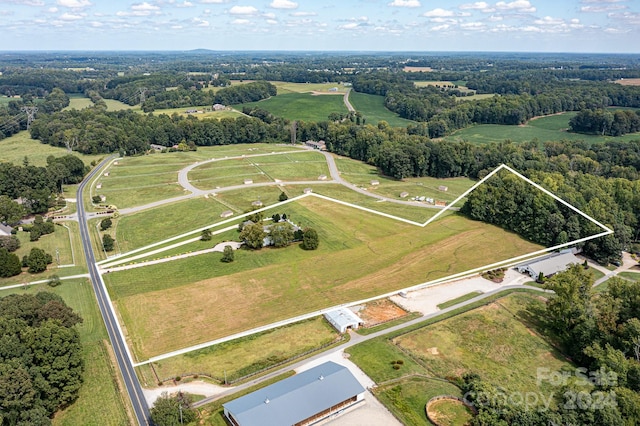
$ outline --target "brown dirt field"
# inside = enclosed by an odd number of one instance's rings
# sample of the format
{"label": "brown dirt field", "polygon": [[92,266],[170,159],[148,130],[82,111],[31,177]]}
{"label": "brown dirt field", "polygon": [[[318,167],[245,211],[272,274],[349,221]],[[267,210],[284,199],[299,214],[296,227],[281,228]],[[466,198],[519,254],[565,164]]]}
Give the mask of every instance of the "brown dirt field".
{"label": "brown dirt field", "polygon": [[423,67],[409,66],[405,66],[403,69],[404,72],[431,72],[434,70],[430,67]]}
{"label": "brown dirt field", "polygon": [[382,299],[365,304],[365,308],[357,313],[365,322],[365,327],[370,327],[398,318],[403,317],[409,313],[388,299]]}
{"label": "brown dirt field", "polygon": [[640,78],[627,78],[629,79],[624,79],[616,80],[615,83],[616,83],[627,86],[640,86]]}

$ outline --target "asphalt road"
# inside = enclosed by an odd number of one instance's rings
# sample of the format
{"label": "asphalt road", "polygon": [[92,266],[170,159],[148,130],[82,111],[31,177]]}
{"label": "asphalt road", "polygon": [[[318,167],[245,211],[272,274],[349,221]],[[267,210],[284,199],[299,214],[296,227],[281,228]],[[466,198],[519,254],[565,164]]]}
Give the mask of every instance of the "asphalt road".
{"label": "asphalt road", "polygon": [[77,193],[77,207],[82,243],[92,284],[97,300],[114,352],[127,392],[132,404],[135,416],[139,425],[147,425],[151,424],[149,409],[132,364],[126,350],[126,345],[118,329],[117,322],[110,307],[109,298],[98,271],[89,232],[86,213],[82,199],[84,187],[112,157],[106,159],[91,172],[85,178],[78,188]]}

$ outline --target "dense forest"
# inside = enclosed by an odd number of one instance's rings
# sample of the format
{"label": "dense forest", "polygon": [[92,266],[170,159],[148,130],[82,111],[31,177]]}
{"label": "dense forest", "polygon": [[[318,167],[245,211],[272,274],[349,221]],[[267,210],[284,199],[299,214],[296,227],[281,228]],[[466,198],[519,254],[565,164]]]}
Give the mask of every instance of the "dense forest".
{"label": "dense forest", "polygon": [[0,298],[0,425],[51,425],[50,417],[57,411],[69,405],[77,398],[82,381],[83,365],[80,339],[75,326],[83,320],[65,304],[61,297],[49,292],[41,292],[34,295],[11,295]]}

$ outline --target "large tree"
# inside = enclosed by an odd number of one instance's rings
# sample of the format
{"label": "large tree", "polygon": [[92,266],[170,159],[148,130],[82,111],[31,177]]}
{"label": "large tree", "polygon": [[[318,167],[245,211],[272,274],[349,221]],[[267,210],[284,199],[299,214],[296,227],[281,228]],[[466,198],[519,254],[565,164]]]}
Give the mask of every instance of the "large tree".
{"label": "large tree", "polygon": [[305,250],[316,250],[319,245],[319,238],[316,230],[312,228],[309,228],[304,231],[303,235],[303,239],[302,246]]}
{"label": "large tree", "polygon": [[283,222],[279,222],[272,224],[269,228],[269,236],[272,242],[275,247],[284,247],[288,245],[293,241],[294,237],[294,229],[290,222],[285,221]]}
{"label": "large tree", "polygon": [[263,241],[267,234],[264,231],[262,223],[252,223],[245,225],[240,233],[239,238],[251,249],[259,249],[263,247]]}
{"label": "large tree", "polygon": [[179,392],[175,395],[170,395],[164,391],[156,400],[150,411],[151,418],[156,426],[172,426],[186,424],[197,420],[197,412],[190,405],[187,393]]}
{"label": "large tree", "polygon": [[0,222],[11,224],[15,224],[19,222],[21,218],[25,215],[25,211],[23,207],[18,203],[14,201],[5,195],[0,195]]}
{"label": "large tree", "polygon": [[31,273],[37,273],[45,271],[47,267],[47,254],[42,249],[36,248],[32,248],[28,257],[27,260],[28,271]]}

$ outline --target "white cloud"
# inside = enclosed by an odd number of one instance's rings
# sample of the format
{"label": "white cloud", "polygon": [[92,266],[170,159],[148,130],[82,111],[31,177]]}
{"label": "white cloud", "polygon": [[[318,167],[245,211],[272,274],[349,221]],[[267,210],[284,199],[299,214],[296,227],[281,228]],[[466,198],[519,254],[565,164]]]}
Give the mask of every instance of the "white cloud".
{"label": "white cloud", "polygon": [[152,11],[156,11],[160,9],[160,7],[155,5],[150,4],[147,2],[142,2],[144,3],[133,4],[130,8],[134,11],[147,11],[151,12]]}
{"label": "white cloud", "polygon": [[236,19],[232,21],[233,26],[234,25],[247,25],[251,23],[251,21],[247,19]]}
{"label": "white cloud", "polygon": [[533,20],[536,25],[561,25],[565,23],[563,19],[561,18],[554,18],[550,16],[547,16],[543,17],[545,18]]}
{"label": "white cloud", "polygon": [[192,23],[197,27],[209,27],[210,24],[209,21],[207,21],[197,17],[196,17],[192,19]]}
{"label": "white cloud", "polygon": [[421,4],[419,0],[394,0],[390,3],[388,3],[388,6],[395,7],[399,7],[416,8],[421,6]]}
{"label": "white cloud", "polygon": [[82,8],[86,7],[91,6],[91,2],[88,0],[57,0],[57,4],[64,7],[71,8]]}
{"label": "white cloud", "polygon": [[56,13],[60,10],[56,7],[51,7],[46,10],[50,13]]}
{"label": "white cloud", "polygon": [[59,19],[65,21],[69,22],[70,21],[74,21],[82,19],[83,17],[80,15],[68,13],[63,13],[65,14],[61,15]]}
{"label": "white cloud", "polygon": [[91,20],[90,25],[95,28],[99,28],[105,25],[101,22],[97,21],[92,21]]}
{"label": "white cloud", "polygon": [[268,13],[264,13],[262,16],[269,19],[276,19],[276,17],[275,13],[269,12]]}
{"label": "white cloud", "polygon": [[431,31],[445,31],[449,29],[450,27],[450,25],[448,24],[443,24],[441,25],[435,26],[431,28]]}
{"label": "white cloud", "polygon": [[580,8],[581,12],[594,13],[610,12],[612,11],[625,9],[628,8],[624,5],[620,5],[610,4],[611,5],[593,6],[584,6]]}
{"label": "white cloud", "polygon": [[278,24],[278,21],[273,19],[267,19],[266,22],[271,25],[275,25]]}
{"label": "white cloud", "polygon": [[359,24],[355,22],[351,22],[340,26],[337,28],[348,30],[353,30],[358,28],[359,26]]}
{"label": "white cloud", "polygon": [[518,13],[534,13],[537,9],[531,5],[530,1],[526,0],[516,0],[511,2],[507,3],[503,1],[496,3],[495,8],[501,10],[514,11]]}
{"label": "white cloud", "polygon": [[194,4],[187,0],[186,0],[181,3],[177,3],[176,7],[183,8],[194,7]]}
{"label": "white cloud", "polygon": [[426,12],[422,14],[422,16],[427,17],[451,17],[455,15],[454,11],[446,10],[441,8],[437,8]]}
{"label": "white cloud", "polygon": [[491,22],[498,22],[503,20],[504,19],[503,16],[499,15],[492,15],[487,19]]}
{"label": "white cloud", "polygon": [[474,2],[476,3],[471,3],[463,4],[459,6],[459,9],[464,10],[468,9],[475,10],[484,10],[489,8],[489,7],[488,3],[484,2]]}
{"label": "white cloud", "polygon": [[290,16],[297,17],[316,16],[317,16],[317,13],[315,12],[310,12],[296,11],[298,12],[294,12],[290,13]]}
{"label": "white cloud", "polygon": [[288,0],[273,0],[270,4],[271,9],[272,8],[279,9],[294,9],[298,8],[298,3]]}
{"label": "white cloud", "polygon": [[237,5],[232,7],[228,12],[232,15],[254,15],[258,13],[258,11],[255,7],[251,6],[237,6]]}
{"label": "white cloud", "polygon": [[228,0],[200,0],[199,3],[204,4],[222,4],[228,2]]}
{"label": "white cloud", "polygon": [[465,23],[460,24],[460,28],[467,30],[481,30],[485,28],[485,24],[481,22],[467,22]]}

